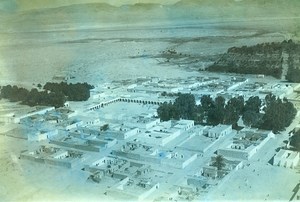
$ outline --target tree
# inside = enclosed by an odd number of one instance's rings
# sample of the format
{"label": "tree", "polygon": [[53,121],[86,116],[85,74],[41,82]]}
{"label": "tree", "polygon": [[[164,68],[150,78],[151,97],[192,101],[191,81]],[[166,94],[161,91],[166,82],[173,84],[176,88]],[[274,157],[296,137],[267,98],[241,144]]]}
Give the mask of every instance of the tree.
{"label": "tree", "polygon": [[158,107],[157,111],[158,115],[162,122],[163,121],[167,121],[173,119],[174,119],[178,120],[179,118],[179,113],[176,107],[171,103],[164,102],[163,104]]}
{"label": "tree", "polygon": [[242,113],[244,109],[244,101],[245,103],[243,96],[238,96],[240,97],[234,97],[230,99],[227,103],[226,108],[231,109],[239,115],[242,115]]}
{"label": "tree", "polygon": [[217,167],[218,170],[222,170],[222,168],[226,166],[224,157],[221,155],[217,155],[214,160],[212,164],[212,166]]}
{"label": "tree", "polygon": [[300,152],[300,131],[297,131],[290,139],[290,145],[293,146],[296,151]]}
{"label": "tree", "polygon": [[179,113],[179,117],[183,119],[193,119],[195,116],[195,112],[196,104],[194,95],[190,94],[181,94],[175,99],[174,106],[178,112]]}
{"label": "tree", "polygon": [[245,125],[250,127],[255,126],[259,126],[261,122],[262,118],[262,115],[259,113],[249,110],[247,111],[243,114],[242,119]]}
{"label": "tree", "polygon": [[248,111],[252,111],[258,113],[259,113],[260,109],[262,103],[258,96],[251,96],[246,102],[244,108],[244,112]]}
{"label": "tree", "polygon": [[193,120],[194,120],[196,125],[197,124],[203,123],[205,117],[204,115],[204,111],[202,106],[200,105],[199,105],[195,107],[195,111],[196,109]]}
{"label": "tree", "polygon": [[109,128],[109,124],[105,124],[100,127],[100,131],[107,131]]}
{"label": "tree", "polygon": [[221,96],[218,96],[216,97],[214,102],[216,107],[223,108],[224,108],[225,104],[225,98]]}
{"label": "tree", "polygon": [[64,94],[70,102],[71,101],[87,101],[90,96],[90,89],[95,88],[91,85],[86,83],[67,84],[66,82],[56,83],[47,82],[44,87],[44,89],[52,92],[57,93],[59,92]]}
{"label": "tree", "polygon": [[210,108],[214,106],[214,102],[212,98],[208,95],[203,95],[201,98],[200,103],[201,101],[201,105],[204,111],[207,112]]}
{"label": "tree", "polygon": [[224,123],[225,111],[225,107],[224,109],[225,104],[225,100],[224,97],[220,96],[216,97],[212,105],[211,103],[210,106],[207,112],[207,123],[209,124],[216,125]]}
{"label": "tree", "polygon": [[292,103],[290,102],[285,98],[282,100],[271,94],[265,97],[265,101],[266,105],[265,110],[264,108],[265,113],[263,117],[263,122],[261,126],[261,128],[269,130],[271,130],[276,133],[282,130],[291,124],[296,115],[297,111]]}
{"label": "tree", "polygon": [[26,105],[33,106],[39,106],[37,105],[45,106],[49,106],[60,107],[64,106],[67,97],[68,98],[74,101],[81,101],[89,99],[90,94],[89,89],[93,87],[87,83],[79,84],[68,84],[63,82],[59,84],[55,83],[47,83],[44,87],[45,91],[38,91],[35,87],[29,91],[24,88],[20,88],[16,86],[12,86],[8,85],[1,88],[1,92],[0,96],[13,102],[21,101],[21,103]]}
{"label": "tree", "polygon": [[224,108],[219,107],[221,106],[217,106],[213,108],[210,108],[207,115],[207,123],[213,125],[217,125],[221,123],[223,123],[225,112]]}
{"label": "tree", "polygon": [[231,104],[227,104],[225,108],[224,120],[224,124],[229,124],[233,125],[237,123],[239,119],[239,113],[237,109],[232,105]]}
{"label": "tree", "polygon": [[171,116],[170,115],[169,104],[166,102],[163,103],[163,104],[158,107],[157,112],[158,115],[161,120],[162,121],[166,121],[170,120]]}

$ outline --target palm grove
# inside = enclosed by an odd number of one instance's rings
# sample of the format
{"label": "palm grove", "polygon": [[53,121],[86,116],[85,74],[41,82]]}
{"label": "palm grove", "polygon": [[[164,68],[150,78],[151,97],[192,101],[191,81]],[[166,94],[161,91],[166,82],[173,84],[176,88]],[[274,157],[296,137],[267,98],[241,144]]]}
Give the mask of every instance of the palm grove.
{"label": "palm grove", "polygon": [[[62,107],[66,101],[83,101],[87,100],[90,96],[90,89],[94,88],[93,86],[87,83],[81,83],[71,84],[73,83],[67,84],[66,82],[56,83],[47,82],[43,88],[45,90],[39,90],[36,88],[31,89],[30,91],[22,87],[13,86],[9,85],[1,87],[1,91],[0,98],[8,99],[13,102],[21,102],[21,104],[32,106],[49,106]],[[38,86],[41,87],[40,83]]]}
{"label": "palm grove", "polygon": [[[300,51],[300,44],[290,40],[286,41],[281,42],[263,43],[252,46],[232,47],[228,49],[226,53],[222,54],[218,60],[215,63],[208,67],[207,71],[218,72],[240,73],[243,74],[260,74],[269,75],[279,79],[282,75],[284,66],[287,65],[287,73],[285,77],[287,81],[299,83],[300,81],[299,55]],[[284,55],[287,55],[287,59],[285,62]]]}
{"label": "palm grove", "polygon": [[264,100],[262,100],[257,96],[253,96],[246,100],[241,96],[232,98],[227,101],[222,96],[218,96],[214,99],[207,95],[202,96],[200,100],[200,104],[196,105],[195,97],[191,94],[179,94],[174,103],[168,103],[166,102],[159,106],[157,110],[159,118],[163,121],[167,121],[173,119],[177,120],[180,119],[185,119],[194,120],[196,124],[206,124],[210,125],[227,124],[231,124],[236,127],[240,116],[246,126],[269,130],[276,132],[282,131],[286,127],[290,125],[296,115],[297,111],[292,103],[285,98],[281,99],[271,94],[266,95]]}

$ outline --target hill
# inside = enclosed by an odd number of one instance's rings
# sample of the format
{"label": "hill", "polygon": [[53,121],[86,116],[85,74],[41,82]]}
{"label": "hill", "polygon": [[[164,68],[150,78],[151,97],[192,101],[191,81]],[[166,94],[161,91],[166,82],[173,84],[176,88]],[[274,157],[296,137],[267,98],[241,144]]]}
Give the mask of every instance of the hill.
{"label": "hill", "polygon": [[182,0],[173,5],[163,5],[151,3],[139,3],[132,5],[126,5],[118,7],[103,3],[99,3],[77,4],[55,8],[30,10],[14,13],[1,22],[7,30],[39,30],[48,29],[54,26],[86,24],[87,23],[95,24],[100,26],[118,24],[153,23],[158,23],[166,21],[173,22],[191,20],[216,20],[222,21],[228,19],[245,19],[247,20],[265,17],[270,18],[295,17],[299,17],[298,12],[300,8],[300,1],[294,0],[277,0],[275,4],[272,0],[257,1],[259,0],[201,0]]}
{"label": "hill", "polygon": [[[208,71],[217,72],[225,72],[247,74],[260,74],[269,75],[279,79],[279,78],[286,79],[291,82],[300,82],[299,56],[300,50],[300,44],[296,43],[291,40],[287,41],[284,41],[280,43],[266,43],[258,44],[254,46],[250,46],[234,47],[228,49],[227,53],[221,55],[219,59],[212,65],[208,67]],[[287,73],[283,75],[285,71]]]}

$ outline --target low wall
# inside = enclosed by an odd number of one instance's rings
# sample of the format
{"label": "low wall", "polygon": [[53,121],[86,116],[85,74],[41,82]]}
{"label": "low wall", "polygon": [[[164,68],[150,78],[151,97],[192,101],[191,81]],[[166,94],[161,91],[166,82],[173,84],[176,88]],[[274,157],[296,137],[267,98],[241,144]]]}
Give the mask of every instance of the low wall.
{"label": "low wall", "polygon": [[140,162],[141,158],[139,154],[128,153],[120,151],[117,151],[113,150],[112,153],[114,155],[127,158],[137,160],[139,160]]}
{"label": "low wall", "polygon": [[220,155],[224,155],[223,156],[237,159],[248,160],[249,158],[249,154],[245,150],[241,150],[225,149],[220,149],[216,152]]}
{"label": "low wall", "polygon": [[28,160],[39,163],[45,163],[45,160],[42,158],[37,158],[33,156],[22,154],[21,153],[20,158],[23,159]]}
{"label": "low wall", "polygon": [[100,152],[101,150],[101,148],[95,147],[88,145],[76,145],[64,142],[57,141],[55,140],[51,140],[50,142],[51,144],[55,144],[60,146],[72,148],[86,151],[96,152]]}
{"label": "low wall", "polygon": [[68,168],[71,168],[72,167],[72,163],[70,162],[65,161],[58,159],[51,159],[37,158],[33,156],[21,154],[20,157],[22,159],[23,159],[39,163],[47,164],[57,166]]}
{"label": "low wall", "polygon": [[45,159],[45,163],[51,165],[63,167],[68,168],[72,168],[72,163],[70,162],[65,161],[56,159]]}

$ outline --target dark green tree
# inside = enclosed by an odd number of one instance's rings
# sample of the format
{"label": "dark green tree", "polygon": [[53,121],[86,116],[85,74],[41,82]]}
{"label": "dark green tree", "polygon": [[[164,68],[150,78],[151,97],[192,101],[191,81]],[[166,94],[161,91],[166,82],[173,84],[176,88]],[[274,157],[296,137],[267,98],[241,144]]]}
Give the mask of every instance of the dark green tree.
{"label": "dark green tree", "polygon": [[100,127],[100,131],[107,131],[109,128],[109,124],[105,124]]}
{"label": "dark green tree", "polygon": [[200,124],[204,122],[204,120],[205,116],[204,111],[201,105],[199,105],[195,107],[196,111],[194,115],[193,121],[194,119],[195,123],[196,124]]}
{"label": "dark green tree", "polygon": [[214,101],[215,107],[224,108],[225,104],[225,98],[221,96],[217,96]]}
{"label": "dark green tree", "polygon": [[238,121],[240,116],[238,112],[234,106],[232,105],[226,105],[224,115],[224,124],[230,124],[234,125],[237,124]]}
{"label": "dark green tree", "polygon": [[245,102],[243,96],[237,96],[239,97],[234,97],[232,98],[228,101],[226,106],[229,108],[233,109],[234,111],[240,115],[242,115],[242,113],[244,109],[244,104]]}
{"label": "dark green tree", "polygon": [[208,112],[208,110],[214,106],[214,102],[212,98],[208,95],[203,95],[201,98],[200,103],[201,101],[201,105],[204,111],[207,112]]}
{"label": "dark green tree", "polygon": [[163,121],[167,121],[171,119],[170,109],[170,105],[173,105],[166,102],[163,103],[163,104],[158,107],[157,111],[158,115],[162,122]]}
{"label": "dark green tree", "polygon": [[251,127],[256,127],[260,125],[262,120],[262,115],[259,113],[249,110],[245,112],[244,113],[242,117],[242,119],[245,125]]}
{"label": "dark green tree", "polygon": [[195,116],[196,108],[196,104],[194,95],[190,94],[181,94],[175,99],[174,106],[178,112],[179,113],[179,117],[183,119],[193,119]]}
{"label": "dark green tree", "polygon": [[277,98],[273,95],[267,95],[265,98],[266,107],[264,108],[265,113],[263,117],[263,122],[261,126],[261,128],[269,130],[271,130],[276,133],[282,130],[291,124],[293,120],[296,115],[297,111],[294,107],[295,106],[286,99],[281,100],[280,98]]}
{"label": "dark green tree", "polygon": [[290,139],[290,145],[293,146],[296,151],[300,152],[300,131],[297,131]]}
{"label": "dark green tree", "polygon": [[175,106],[171,103],[164,102],[163,104],[158,107],[157,111],[158,115],[162,122],[163,121],[167,121],[173,119],[178,120],[180,116],[179,117],[179,112]]}
{"label": "dark green tree", "polygon": [[214,160],[212,164],[212,166],[217,167],[218,170],[222,170],[222,168],[224,168],[226,166],[224,157],[221,155],[217,155]]}
{"label": "dark green tree", "polygon": [[244,112],[248,111],[252,111],[258,113],[260,112],[260,108],[262,103],[259,97],[257,96],[251,96],[246,102],[244,108]]}

